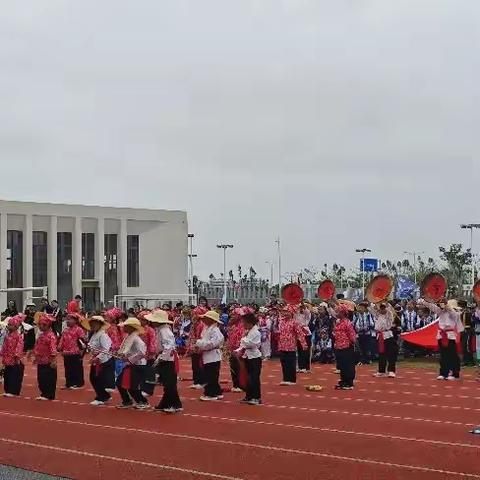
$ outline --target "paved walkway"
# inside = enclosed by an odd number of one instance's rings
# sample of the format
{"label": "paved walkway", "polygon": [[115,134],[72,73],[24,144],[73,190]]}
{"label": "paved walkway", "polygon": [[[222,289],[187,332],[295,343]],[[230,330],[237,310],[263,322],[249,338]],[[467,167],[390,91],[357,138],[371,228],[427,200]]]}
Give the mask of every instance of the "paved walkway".
{"label": "paved walkway", "polygon": [[5,480],[68,480],[60,477],[56,477],[40,473],[28,471],[20,469],[7,466],[0,465],[0,479]]}

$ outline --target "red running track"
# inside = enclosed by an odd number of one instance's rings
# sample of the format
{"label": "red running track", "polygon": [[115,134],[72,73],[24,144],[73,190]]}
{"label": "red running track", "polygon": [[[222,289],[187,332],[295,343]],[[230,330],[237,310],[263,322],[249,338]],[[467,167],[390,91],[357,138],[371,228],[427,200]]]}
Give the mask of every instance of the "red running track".
{"label": "red running track", "polygon": [[[188,382],[180,382],[180,391],[185,407],[185,414],[170,416],[163,413],[116,410],[113,405],[99,408],[87,404],[94,398],[91,389],[58,392],[58,401],[36,403],[35,370],[29,365],[24,383],[23,399],[0,398],[0,463],[82,480],[116,479],[222,479],[226,480],[289,479],[342,479],[346,477],[361,479],[480,479],[480,440],[467,432],[472,425],[480,422],[480,384],[468,373],[459,383],[436,382],[434,370],[401,368],[396,379],[375,379],[371,367],[360,367],[355,391],[334,391],[333,387],[337,380],[331,366],[314,366],[313,374],[300,376],[296,387],[279,387],[280,365],[273,361],[264,363],[263,380],[264,406],[258,407],[237,404],[242,395],[227,393],[224,401],[213,404],[198,402],[199,392],[187,389]],[[318,393],[307,392],[304,387],[309,384],[322,384],[325,390]],[[188,363],[182,363],[182,373],[188,376]],[[224,368],[221,375],[228,381],[228,370]]]}

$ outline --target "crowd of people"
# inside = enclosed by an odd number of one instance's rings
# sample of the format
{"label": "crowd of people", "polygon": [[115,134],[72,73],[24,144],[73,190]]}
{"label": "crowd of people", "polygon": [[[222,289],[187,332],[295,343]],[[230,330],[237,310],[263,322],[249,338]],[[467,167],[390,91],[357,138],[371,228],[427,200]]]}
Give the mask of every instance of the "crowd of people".
{"label": "crowd of people", "polygon": [[[402,345],[399,333],[424,328],[437,318],[439,327],[437,338],[440,357],[439,380],[458,380],[461,367],[457,346],[460,335],[466,348],[463,357],[464,363],[471,363],[478,359],[472,338],[480,335],[480,307],[472,308],[454,300],[431,303],[421,299],[417,302],[383,302],[376,304],[361,302],[357,305],[340,297],[318,305],[308,303],[288,304],[273,297],[266,306],[233,304],[210,307],[206,298],[200,298],[197,306],[165,304],[151,310],[138,305],[126,311],[116,308],[95,312],[83,312],[81,296],[77,296],[61,312],[57,303],[42,299],[39,310],[30,304],[22,314],[10,303],[0,325],[0,353],[5,397],[15,397],[21,395],[25,358],[37,365],[38,401],[54,400],[57,388],[57,358],[64,357],[64,389],[75,390],[85,387],[84,361],[90,362],[89,380],[95,392],[91,405],[101,406],[110,401],[114,390],[118,390],[122,401],[117,408],[149,409],[156,387],[161,384],[163,393],[155,409],[168,413],[177,413],[183,410],[177,387],[180,355],[189,357],[192,371],[192,389],[203,390],[200,401],[222,401],[224,393],[219,380],[221,363],[228,362],[232,383],[231,392],[246,394],[241,403],[256,405],[262,404],[261,370],[263,361],[278,355],[282,368],[281,386],[294,386],[297,381],[297,374],[308,374],[313,360],[334,364],[340,379],[335,389],[353,390],[357,365],[378,360],[377,377],[396,377],[397,361]],[[404,343],[403,356],[422,355],[426,353]]]}

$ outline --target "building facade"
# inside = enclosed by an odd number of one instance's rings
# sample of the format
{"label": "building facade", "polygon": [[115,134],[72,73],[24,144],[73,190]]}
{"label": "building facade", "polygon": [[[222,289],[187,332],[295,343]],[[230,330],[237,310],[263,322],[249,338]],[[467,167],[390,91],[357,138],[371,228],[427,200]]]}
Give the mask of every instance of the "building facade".
{"label": "building facade", "polygon": [[[90,309],[112,304],[115,295],[128,295],[164,293],[187,293],[187,239],[188,229],[186,212],[157,210],[4,201],[0,200],[0,289],[13,288],[48,287],[48,297],[59,301],[61,306],[77,294],[82,295],[86,307]],[[0,292],[0,309],[5,310],[8,300],[15,300],[19,311],[32,292]]]}

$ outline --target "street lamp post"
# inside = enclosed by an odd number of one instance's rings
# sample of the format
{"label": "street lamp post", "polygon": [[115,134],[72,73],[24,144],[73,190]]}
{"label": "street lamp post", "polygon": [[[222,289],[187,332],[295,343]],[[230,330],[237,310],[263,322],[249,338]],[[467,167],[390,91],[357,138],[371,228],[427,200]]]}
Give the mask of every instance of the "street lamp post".
{"label": "street lamp post", "polygon": [[415,284],[417,283],[417,279],[416,262],[417,256],[426,253],[424,252],[418,252],[412,251],[414,252],[404,251],[404,254],[413,256],[413,260],[414,276],[414,280]]}
{"label": "street lamp post", "polygon": [[366,248],[361,248],[363,249],[356,249],[356,252],[362,254],[362,258],[361,256],[362,262],[361,264],[362,268],[362,285],[363,299],[365,296],[365,267],[364,263],[365,257],[365,253],[371,253],[371,250]]}
{"label": "street lamp post", "polygon": [[198,256],[193,254],[193,242],[194,234],[191,233],[187,235],[189,242],[189,251],[188,255],[189,261],[189,294],[192,295],[193,293],[193,258],[195,258]]}
{"label": "street lamp post", "polygon": [[472,282],[472,290],[475,283],[475,267],[473,249],[473,229],[477,229],[480,228],[480,224],[475,224],[472,223],[468,224],[461,224],[460,227],[462,229],[469,229],[470,231],[470,250],[471,256]]}
{"label": "street lamp post", "polygon": [[273,262],[272,262],[268,260],[265,263],[269,265],[270,267],[270,288],[273,284],[274,267]]}
{"label": "street lamp post", "polygon": [[281,291],[281,253],[280,242],[280,238],[279,236],[275,242],[277,244],[278,254],[278,283],[279,285],[278,294],[280,297]]}
{"label": "street lamp post", "polygon": [[221,245],[217,245],[217,248],[223,249],[223,268],[224,288],[223,300],[225,304],[227,300],[227,287],[226,266],[226,255],[227,249],[232,248],[233,248],[233,245],[227,244],[219,244]]}

